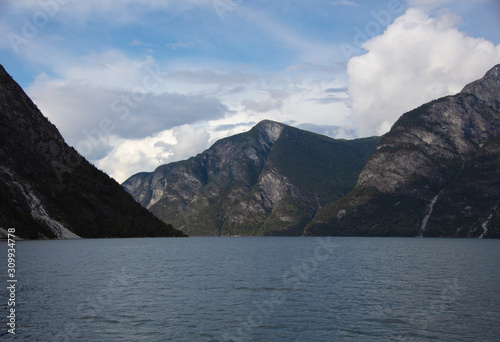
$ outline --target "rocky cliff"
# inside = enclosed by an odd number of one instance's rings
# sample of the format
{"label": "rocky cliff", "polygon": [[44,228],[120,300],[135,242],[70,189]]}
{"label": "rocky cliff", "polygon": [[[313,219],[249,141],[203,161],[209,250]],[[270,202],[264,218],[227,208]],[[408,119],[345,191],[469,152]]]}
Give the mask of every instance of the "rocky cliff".
{"label": "rocky cliff", "polygon": [[364,168],[353,191],[320,212],[306,228],[306,235],[428,236],[485,237],[500,237],[500,135],[500,64],[486,73],[483,78],[468,85],[458,94],[433,101],[403,115],[382,139],[377,149]]}
{"label": "rocky cliff", "polygon": [[318,210],[344,195],[354,187],[360,171],[377,146],[379,138],[368,138],[349,141],[332,139],[275,122],[263,121],[248,132],[236,135],[219,141],[206,151],[188,160],[161,166],[151,173],[138,173],[123,183],[124,188],[139,202],[160,218],[191,235],[217,236],[222,235],[302,235],[304,227],[314,216]]}
{"label": "rocky cliff", "polygon": [[180,236],[184,234],[159,220],[133,200],[120,185],[90,164],[72,148],[67,145],[58,131],[38,109],[20,87],[0,65],[0,235],[4,235],[7,228],[16,228],[16,234],[22,238],[126,237],[141,236]]}

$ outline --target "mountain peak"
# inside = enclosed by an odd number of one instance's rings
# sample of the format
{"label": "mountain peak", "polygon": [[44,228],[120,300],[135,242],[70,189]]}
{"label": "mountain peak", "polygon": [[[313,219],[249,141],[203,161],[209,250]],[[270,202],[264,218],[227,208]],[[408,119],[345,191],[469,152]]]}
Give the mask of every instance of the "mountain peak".
{"label": "mountain peak", "polygon": [[484,77],[465,86],[461,92],[461,94],[471,94],[475,95],[478,99],[492,103],[496,109],[500,109],[500,64],[498,64],[490,69],[484,76]]}
{"label": "mountain peak", "polygon": [[261,120],[256,126],[261,126],[276,125],[285,126],[282,123],[267,119],[263,119],[265,120]]}
{"label": "mountain peak", "polygon": [[261,134],[262,134],[267,137],[268,140],[272,143],[273,143],[278,140],[283,130],[283,129],[287,126],[281,123],[269,120],[261,120],[254,128]]}
{"label": "mountain peak", "polygon": [[353,188],[361,170],[375,149],[379,139],[362,139],[350,141],[340,141],[301,130],[273,121],[265,120],[258,123],[249,131],[219,140],[207,150],[188,160],[163,165],[150,174],[136,174],[122,184],[132,196],[165,222],[171,222],[178,228],[191,235],[301,235],[305,225],[320,208],[345,194]]}

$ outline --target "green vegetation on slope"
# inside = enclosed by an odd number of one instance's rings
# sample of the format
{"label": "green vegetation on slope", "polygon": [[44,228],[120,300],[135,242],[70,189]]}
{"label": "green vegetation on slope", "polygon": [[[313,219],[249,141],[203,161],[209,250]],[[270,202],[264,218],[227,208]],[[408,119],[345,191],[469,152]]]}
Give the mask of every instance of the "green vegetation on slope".
{"label": "green vegetation on slope", "polygon": [[284,132],[282,137],[276,142],[269,156],[268,163],[278,168],[282,174],[288,177],[293,184],[302,189],[317,193],[321,199],[321,205],[331,202],[353,189],[360,173],[369,158],[375,150],[380,138],[376,137],[352,140],[337,140],[313,133],[291,128]]}

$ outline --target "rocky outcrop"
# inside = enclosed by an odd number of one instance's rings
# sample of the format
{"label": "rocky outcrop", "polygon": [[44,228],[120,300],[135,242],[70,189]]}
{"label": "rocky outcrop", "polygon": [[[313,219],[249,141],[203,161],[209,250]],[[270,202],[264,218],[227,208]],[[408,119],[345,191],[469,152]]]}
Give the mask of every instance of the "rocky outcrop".
{"label": "rocky outcrop", "polygon": [[302,235],[305,224],[315,215],[317,210],[343,195],[353,188],[359,173],[378,143],[378,138],[370,138],[351,141],[336,140],[271,121],[265,120],[248,132],[236,135],[219,141],[206,151],[188,160],[161,166],[151,173],[141,173],[133,176],[123,183],[124,188],[141,204],[163,220],[191,235]]}
{"label": "rocky outcrop", "polygon": [[0,224],[1,232],[8,228],[16,228],[16,233],[19,237],[32,239],[43,238],[112,237],[151,236],[182,236],[183,234],[162,222],[134,201],[123,189],[120,185],[90,164],[72,148],[67,145],[55,126],[42,114],[20,87],[0,65]]}
{"label": "rocky outcrop", "polygon": [[[499,232],[494,218],[498,216],[498,205],[500,190],[498,142],[500,131],[500,64],[489,71],[483,78],[468,85],[458,94],[433,101],[403,115],[382,139],[377,149],[360,174],[356,187],[352,192],[318,214],[305,230],[307,235],[372,235],[437,236],[498,237]],[[488,227],[485,233],[483,222]]]}

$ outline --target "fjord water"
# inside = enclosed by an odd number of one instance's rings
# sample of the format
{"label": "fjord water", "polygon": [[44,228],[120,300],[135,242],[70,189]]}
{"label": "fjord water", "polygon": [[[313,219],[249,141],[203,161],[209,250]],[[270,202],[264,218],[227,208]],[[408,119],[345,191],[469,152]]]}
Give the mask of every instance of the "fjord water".
{"label": "fjord water", "polygon": [[[500,240],[396,238],[305,238],[279,237],[273,238],[236,238],[124,239],[45,241],[17,241],[16,336],[6,333],[7,291],[2,289],[2,340],[39,341],[426,341],[500,341]],[[6,280],[6,265],[7,245],[2,242],[0,246],[2,264],[0,270]]]}

